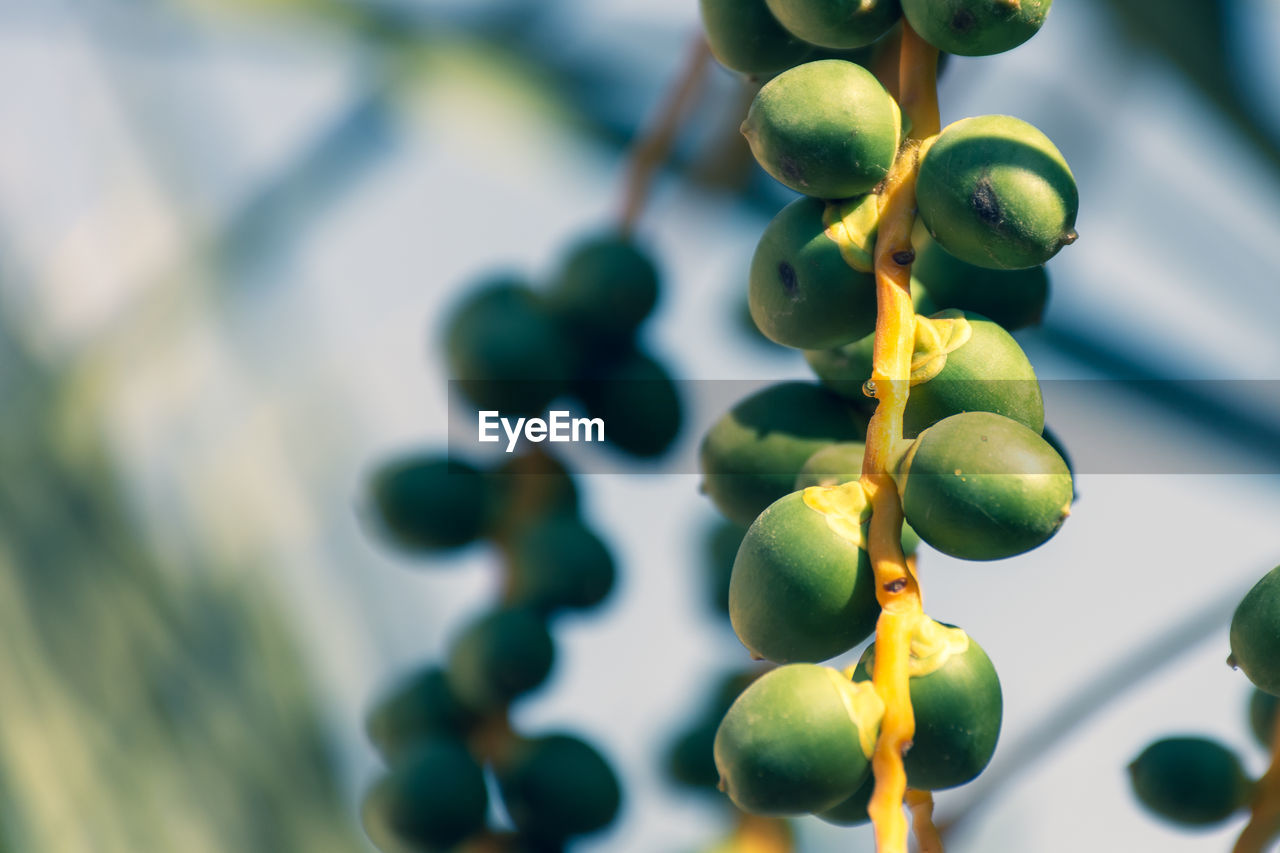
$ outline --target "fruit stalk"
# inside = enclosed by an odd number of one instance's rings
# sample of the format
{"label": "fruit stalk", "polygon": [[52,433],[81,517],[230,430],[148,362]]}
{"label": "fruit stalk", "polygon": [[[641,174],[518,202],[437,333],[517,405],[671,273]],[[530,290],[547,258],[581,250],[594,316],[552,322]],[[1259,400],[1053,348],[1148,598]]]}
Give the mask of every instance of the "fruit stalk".
{"label": "fruit stalk", "polygon": [[1249,822],[1244,828],[1233,849],[1233,853],[1262,853],[1273,839],[1280,835],[1280,714],[1276,714],[1272,739],[1272,754],[1270,766],[1256,784]]}
{"label": "fruit stalk", "polygon": [[644,208],[654,173],[666,158],[674,141],[681,119],[688,109],[698,91],[711,55],[706,39],[699,35],[692,43],[683,70],[673,85],[652,126],[639,140],[631,150],[619,220],[619,229],[625,235],[632,232]]}
{"label": "fruit stalk", "polygon": [[943,853],[943,843],[939,833],[932,820],[934,805],[932,795],[930,791],[909,790],[906,795],[906,801],[912,813],[913,819],[913,830],[918,843],[919,853]]}
{"label": "fruit stalk", "polygon": [[913,128],[894,164],[883,191],[880,228],[875,249],[877,312],[872,377],[878,404],[868,429],[862,481],[873,507],[868,548],[876,579],[876,592],[882,611],[877,624],[873,685],[885,704],[885,712],[872,763],[877,786],[869,806],[879,853],[907,853],[907,824],[902,808],[907,786],[902,754],[910,745],[915,725],[909,692],[908,666],[911,637],[924,612],[918,582],[902,551],[900,542],[903,514],[897,489],[890,472],[895,450],[901,443],[915,333],[915,313],[909,290],[911,262],[914,258],[910,237],[915,217],[915,184],[919,165],[920,141],[937,134],[940,124],[936,93],[937,50],[926,44],[904,21],[899,69],[901,105]]}

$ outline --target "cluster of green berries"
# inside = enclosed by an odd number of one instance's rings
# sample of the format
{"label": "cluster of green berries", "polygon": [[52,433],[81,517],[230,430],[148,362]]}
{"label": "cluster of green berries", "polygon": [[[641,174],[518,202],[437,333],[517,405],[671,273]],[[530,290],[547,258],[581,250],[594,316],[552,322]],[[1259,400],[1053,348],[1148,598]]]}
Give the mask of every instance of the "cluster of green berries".
{"label": "cluster of green berries", "polygon": [[[559,613],[598,606],[614,587],[615,563],[608,547],[581,517],[574,476],[549,453],[523,452],[495,468],[427,452],[385,462],[369,480],[371,520],[382,540],[412,555],[435,555],[487,540],[499,551],[505,571],[501,604],[466,624],[453,640],[444,666],[430,664],[404,679],[376,703],[368,715],[367,731],[388,767],[366,796],[363,818],[371,838],[385,851],[444,851],[482,835],[493,849],[523,853],[559,852],[569,839],[602,829],[614,820],[622,798],[616,774],[593,746],[568,733],[524,737],[509,728],[509,706],[547,681],[556,655],[549,622]],[[587,240],[572,249],[554,281],[540,293],[516,280],[491,281],[472,292],[452,314],[446,333],[447,360],[461,394],[478,410],[494,410],[505,416],[533,416],[564,394],[576,395],[590,416],[606,420],[608,441],[631,456],[650,457],[666,451],[680,428],[680,406],[671,377],[637,343],[637,333],[658,300],[658,275],[652,262],[626,237],[611,235]],[[492,773],[514,831],[490,830],[486,768]]]}
{"label": "cluster of green berries", "polygon": [[[1129,767],[1133,790],[1140,803],[1158,817],[1183,826],[1207,826],[1222,823],[1248,807],[1254,797],[1256,782],[1247,775],[1237,755],[1218,741],[1200,737],[1170,737],[1151,743]],[[1255,686],[1248,707],[1249,724],[1257,742],[1269,752],[1274,752],[1278,710],[1280,706],[1280,567],[1274,568],[1255,584],[1238,605],[1230,626],[1231,665],[1239,668]]]}
{"label": "cluster of green berries", "polygon": [[475,288],[453,313],[446,328],[446,357],[459,392],[478,409],[513,417],[534,416],[563,395],[576,397],[590,417],[604,420],[606,440],[624,453],[643,458],[661,455],[673,443],[681,422],[680,402],[670,372],[637,341],[644,320],[652,313],[659,296],[659,274],[651,258],[628,237],[612,233],[587,239],[571,249],[547,287],[538,290],[513,277],[493,279]]}
{"label": "cluster of green berries", "polygon": [[[871,637],[879,615],[875,576],[867,551],[870,505],[860,484],[866,427],[873,410],[872,355],[877,315],[875,256],[883,190],[910,128],[899,105],[867,67],[903,17],[924,40],[946,53],[986,55],[1014,48],[1038,31],[1051,3],[1024,0],[702,0],[703,19],[712,52],[730,69],[769,80],[759,89],[742,128],[761,168],[802,197],[785,207],[766,228],[751,263],[748,298],[751,316],[765,337],[803,352],[822,385],[794,382],[766,388],[739,403],[707,431],[700,449],[704,491],[731,522],[746,527],[728,582],[728,609],[737,636],[754,656],[781,664],[752,683],[728,709],[713,742],[720,783],[738,807],[761,814],[814,814],[842,825],[864,822],[872,787],[870,760],[884,708],[870,682],[874,643],[846,673],[821,664]],[[1009,331],[1040,321],[1050,289],[1043,264],[1076,238],[1077,189],[1063,157],[1041,132],[1014,117],[988,116],[957,121],[920,146],[913,250],[893,262],[913,265],[916,331],[902,446],[894,449],[892,470],[906,519],[902,547],[909,555],[919,541],[960,560],[1000,560],[1037,548],[1059,531],[1074,497],[1071,468],[1044,434],[1044,405],[1033,367]],[[962,784],[980,774],[994,752],[1003,709],[999,680],[987,655],[963,630],[924,619],[912,640],[910,691],[917,731],[905,761],[908,786],[930,791]]]}

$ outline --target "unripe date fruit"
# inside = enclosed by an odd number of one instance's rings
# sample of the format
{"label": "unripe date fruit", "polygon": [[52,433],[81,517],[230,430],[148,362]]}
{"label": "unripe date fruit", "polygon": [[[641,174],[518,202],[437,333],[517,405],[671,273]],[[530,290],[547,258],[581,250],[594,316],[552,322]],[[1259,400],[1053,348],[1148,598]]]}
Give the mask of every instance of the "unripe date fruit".
{"label": "unripe date fruit", "polygon": [[764,335],[778,344],[803,349],[829,349],[854,341],[874,331],[876,315],[875,275],[853,269],[846,261],[823,219],[827,204],[817,199],[801,198],[788,205],[770,222],[755,250],[750,270],[749,303],[752,319]]}
{"label": "unripe date fruit", "polygon": [[1064,461],[1042,437],[1025,426],[1000,415],[982,412],[953,415],[924,430],[902,459],[895,474],[906,519],[924,542],[953,557],[972,560],[994,560],[1014,556],[1040,546],[1056,533],[1068,515],[1072,494],[1071,476]]}
{"label": "unripe date fruit", "polygon": [[576,384],[575,389],[586,408],[588,416],[601,419],[605,425],[605,440],[622,452],[644,459],[658,457],[669,449],[679,432],[682,418],[681,402],[674,380],[663,366],[646,354],[637,349],[620,355],[598,371],[590,371],[590,380]]}
{"label": "unripe date fruit", "polygon": [[588,345],[620,348],[626,346],[643,320],[651,313],[657,301],[659,290],[657,270],[649,257],[624,236],[604,235],[580,243],[571,250],[562,269],[545,295],[548,308],[571,335]]}
{"label": "unripe date fruit", "polygon": [[435,737],[421,742],[366,793],[362,809],[364,825],[371,838],[384,850],[399,851],[403,845],[413,849],[450,849],[468,837],[483,829],[488,806],[488,795],[482,770],[460,741],[445,737]]}
{"label": "unripe date fruit", "polygon": [[525,741],[517,747],[512,755],[498,762],[496,772],[500,792],[508,814],[519,832],[537,840],[558,840],[594,832],[607,826],[616,816],[621,800],[621,790],[615,773],[599,752],[578,738],[561,733]]}
{"label": "unripe date fruit", "polygon": [[474,541],[484,533],[492,517],[497,497],[490,481],[481,471],[466,463],[437,456],[407,456],[385,464],[374,473],[369,486],[370,496],[381,530],[393,544],[408,550],[442,550],[460,547]]}
{"label": "unripe date fruit", "polygon": [[1036,34],[1043,24],[1053,0],[902,0],[902,8],[907,21],[929,43],[947,53],[965,56],[984,56],[1002,53],[1020,45]]}
{"label": "unripe date fruit", "polygon": [[935,314],[933,320],[962,316],[969,327],[970,337],[957,348],[935,358],[945,363],[935,377],[911,386],[904,417],[904,436],[910,438],[942,419],[964,412],[993,412],[1019,422],[1039,435],[1044,425],[1043,399],[1033,368],[1019,345],[1000,325],[976,313],[953,311]]}
{"label": "unripe date fruit", "polygon": [[447,675],[449,687],[463,704],[478,711],[493,710],[540,685],[551,671],[554,655],[552,639],[542,617],[525,607],[493,611],[475,621],[456,638],[449,654]]}
{"label": "unripe date fruit", "polygon": [[902,120],[898,105],[868,70],[850,62],[832,59],[806,63],[787,70],[761,88],[751,106],[742,129],[758,162],[772,177],[799,193],[825,199],[842,199],[868,193],[887,176],[901,142]]}
{"label": "unripe date fruit", "polygon": [[733,703],[717,731],[714,750],[722,788],[737,806],[752,813],[782,815],[821,811],[847,799],[861,785],[870,767],[869,757],[884,709],[874,690],[852,684],[834,669],[808,664],[795,664],[775,669],[758,679]]}
{"label": "unripe date fruit", "polygon": [[793,66],[811,54],[814,47],[796,38],[781,26],[767,7],[765,0],[700,0],[701,15],[708,44],[715,58],[728,69],[752,76],[766,76]]}
{"label": "unripe date fruit", "polygon": [[[729,604],[731,622],[740,640],[755,655],[778,663],[823,661],[850,649],[873,632],[879,612],[870,560],[864,545],[834,530],[827,514],[806,503],[805,492],[794,492],[771,505],[751,525],[740,547],[730,583]],[[865,537],[867,523],[863,522],[851,533]]]}
{"label": "unripe date fruit", "polygon": [[[997,744],[1002,721],[1002,691],[996,670],[982,648],[970,637],[965,644],[956,644],[939,655],[943,662],[916,657],[914,642],[909,689],[916,725],[911,748],[904,758],[908,786],[922,790],[939,790],[961,785],[977,777],[991,760]],[[853,675],[855,681],[870,682],[875,652],[874,643],[863,655]],[[950,626],[934,623],[933,630],[942,629],[942,636],[968,636]],[[950,644],[940,639],[940,647],[945,648]]]}
{"label": "unripe date fruit", "polygon": [[546,614],[564,608],[583,609],[593,607],[605,599],[612,588],[615,576],[614,561],[606,545],[576,515],[558,514],[526,528],[511,544],[511,574],[510,603]]}
{"label": "unripe date fruit", "polygon": [[923,314],[931,314],[943,309],[952,308],[981,313],[1009,331],[1040,324],[1049,296],[1049,278],[1045,266],[1035,266],[1022,270],[993,270],[966,263],[946,252],[920,228],[922,239],[913,240],[916,256],[911,272],[926,290],[929,298],[936,307],[933,311],[917,311]]}
{"label": "unripe date fruit", "polygon": [[745,528],[774,501],[792,491],[796,473],[814,452],[835,441],[858,441],[864,438],[866,423],[839,398],[814,384],[796,382],[773,385],[743,400],[713,425],[702,441],[700,452],[704,491],[726,517]]}
{"label": "unripe date fruit", "polygon": [[768,7],[780,24],[792,33],[807,42],[823,47],[837,49],[851,49],[869,45],[884,35],[901,16],[900,0],[767,0]]}
{"label": "unripe date fruit", "polygon": [[1074,228],[1078,206],[1078,193],[1072,173],[1059,151],[1045,135],[1026,122],[1007,116],[992,115],[963,119],[946,127],[926,152],[920,166],[917,188],[918,214],[932,236],[947,252],[970,264],[993,269],[1022,269],[1043,264],[1077,237]]}
{"label": "unripe date fruit", "polygon": [[1274,695],[1280,695],[1280,567],[1276,567],[1262,577],[1246,594],[1238,606],[1232,618],[1229,635],[1232,661],[1259,688]]}
{"label": "unripe date fruit", "polygon": [[871,821],[868,809],[875,787],[875,776],[870,773],[858,789],[847,799],[828,809],[814,813],[817,817],[825,822],[839,826],[849,827],[865,825]]}
{"label": "unripe date fruit", "polygon": [[1191,826],[1208,826],[1224,821],[1247,804],[1253,787],[1235,754],[1215,741],[1197,737],[1165,738],[1148,746],[1129,767],[1131,785],[1140,803],[1156,815],[1174,823]]}
{"label": "unripe date fruit", "polygon": [[385,760],[393,764],[411,748],[424,739],[445,734],[462,735],[478,720],[476,715],[460,703],[448,686],[444,671],[435,665],[413,674],[398,684],[375,704],[367,716],[366,731],[371,741]]}
{"label": "unripe date fruit", "polygon": [[[795,489],[802,490],[811,486],[835,486],[860,479],[866,445],[861,442],[838,442],[819,450],[805,462],[796,478]],[[917,550],[920,540],[908,524],[903,524],[901,542],[904,554],[912,554]]]}
{"label": "unripe date fruit", "polygon": [[535,294],[518,282],[502,280],[492,283],[469,295],[455,311],[447,325],[446,350],[449,369],[458,389],[480,410],[497,410],[508,416],[530,416],[538,414],[563,388],[570,369],[571,356],[560,329]]}

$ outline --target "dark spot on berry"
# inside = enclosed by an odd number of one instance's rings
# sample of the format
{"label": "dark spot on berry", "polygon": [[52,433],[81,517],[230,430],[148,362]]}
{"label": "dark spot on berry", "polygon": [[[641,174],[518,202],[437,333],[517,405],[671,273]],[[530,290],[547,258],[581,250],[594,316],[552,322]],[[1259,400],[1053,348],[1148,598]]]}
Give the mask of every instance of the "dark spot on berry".
{"label": "dark spot on berry", "polygon": [[981,221],[988,225],[998,225],[1002,219],[1002,213],[997,196],[988,178],[984,177],[976,184],[970,198],[970,206]]}
{"label": "dark spot on berry", "polygon": [[916,252],[912,249],[897,252],[892,255],[894,262],[901,266],[906,266],[912,264],[916,257]]}
{"label": "dark spot on berry", "polygon": [[779,162],[779,168],[783,175],[788,181],[803,184],[802,173],[798,163],[792,158],[788,157],[782,157]]}
{"label": "dark spot on berry", "polygon": [[797,293],[799,289],[799,285],[798,278],[794,269],[788,262],[784,261],[779,263],[778,268],[778,274],[784,290],[788,296],[794,297]]}
{"label": "dark spot on berry", "polygon": [[976,25],[977,21],[976,17],[972,11],[968,9],[959,9],[953,16],[950,25],[955,32],[962,34],[966,33]]}

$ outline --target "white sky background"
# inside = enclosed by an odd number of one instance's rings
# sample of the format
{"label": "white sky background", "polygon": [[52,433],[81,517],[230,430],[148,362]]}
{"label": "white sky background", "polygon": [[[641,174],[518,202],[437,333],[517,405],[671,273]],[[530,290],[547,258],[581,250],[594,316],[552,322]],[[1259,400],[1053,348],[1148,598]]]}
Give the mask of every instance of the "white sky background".
{"label": "white sky background", "polygon": [[[271,559],[281,570],[262,580],[292,600],[346,760],[351,803],[376,767],[359,720],[372,692],[403,667],[440,653],[454,627],[490,599],[494,566],[477,550],[443,570],[414,572],[364,539],[351,506],[362,472],[385,451],[444,441],[445,373],[433,335],[452,301],[481,274],[505,267],[545,276],[568,241],[605,223],[615,208],[618,162],[546,122],[489,82],[478,89],[448,64],[393,123],[394,144],[343,194],[311,212],[270,263],[245,269],[227,297],[210,297],[199,244],[360,93],[357,59],[307,30],[228,28],[195,41],[117,13],[70,16],[71,3],[0,4],[0,223],[11,287],[50,352],[98,346],[118,382],[112,434],[137,471],[141,504],[163,544]],[[1061,147],[1082,186],[1081,240],[1053,263],[1053,321],[1101,329],[1140,353],[1159,353],[1175,377],[1280,378],[1274,318],[1280,309],[1280,188],[1175,78],[1117,59],[1092,2],[1061,2],[1034,42],[1001,57],[955,62],[941,85],[944,119],[1006,111],[1042,127]],[[965,564],[930,553],[921,560],[928,610],[969,630],[995,660],[1006,691],[1005,746],[1124,649],[1231,588],[1243,589],[1280,559],[1276,477],[1081,476],[1075,514],[1055,541],[1028,556],[996,564]],[[628,800],[622,822],[580,850],[685,850],[711,842],[718,813],[662,782],[660,752],[703,702],[715,675],[747,660],[729,629],[705,616],[697,544],[712,513],[691,476],[586,477],[586,507],[620,557],[622,583],[605,609],[558,623],[559,662],[549,688],[520,707],[517,722],[531,732],[566,727],[588,734],[620,765]],[[1245,679],[1225,668],[1225,630],[1106,712],[1015,783],[954,851],[1226,850],[1231,833],[1175,834],[1137,811],[1122,770],[1147,741],[1169,733],[1210,732],[1239,747],[1260,770],[1244,721]],[[803,361],[771,354],[739,336],[732,318],[763,217],[662,183],[641,228],[667,271],[663,301],[645,336],[684,378],[804,377]],[[651,100],[680,62],[695,4],[681,0],[582,1],[544,25],[569,51],[600,52],[645,68],[643,95]],[[1212,440],[1138,400],[1117,400],[1108,429],[1187,447]],[[805,825],[806,851],[871,849],[867,832],[831,830]],[[1026,342],[1042,377],[1091,375],[1034,339]],[[1277,15],[1260,3],[1245,49],[1276,43]],[[697,412],[682,440],[692,443],[716,412]],[[174,513],[196,533],[165,538]],[[940,794],[940,812],[966,794]]]}

